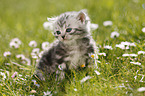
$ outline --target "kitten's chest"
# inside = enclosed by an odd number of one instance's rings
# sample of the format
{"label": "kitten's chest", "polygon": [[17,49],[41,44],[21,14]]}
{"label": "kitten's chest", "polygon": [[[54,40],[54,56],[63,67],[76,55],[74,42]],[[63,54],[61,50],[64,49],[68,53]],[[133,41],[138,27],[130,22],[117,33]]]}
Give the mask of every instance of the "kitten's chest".
{"label": "kitten's chest", "polygon": [[69,60],[69,69],[75,69],[79,67],[80,66],[85,64],[86,56],[84,55],[86,52],[85,47],[84,50],[79,50],[81,49],[80,46],[71,46],[71,50],[68,51],[68,55],[69,54],[67,58],[65,58]]}

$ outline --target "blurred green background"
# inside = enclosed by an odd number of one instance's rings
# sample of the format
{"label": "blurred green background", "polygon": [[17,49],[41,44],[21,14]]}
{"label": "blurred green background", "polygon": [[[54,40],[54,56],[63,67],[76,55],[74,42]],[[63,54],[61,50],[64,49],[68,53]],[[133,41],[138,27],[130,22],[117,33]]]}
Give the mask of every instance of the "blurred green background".
{"label": "blurred green background", "polygon": [[[93,37],[98,41],[96,42],[101,44],[104,40],[109,38],[112,31],[118,31],[121,33],[129,34],[133,32],[136,32],[141,31],[142,26],[145,26],[145,18],[144,20],[145,13],[145,9],[143,9],[142,4],[144,4],[144,0],[1,0],[0,3],[0,37],[1,45],[0,50],[7,50],[7,49],[9,45],[8,45],[11,39],[17,37],[21,39],[24,44],[26,43],[26,44],[31,40],[36,40],[38,43],[44,41],[50,41],[51,43],[53,36],[48,31],[43,29],[43,24],[46,20],[47,17],[51,17],[56,16],[64,12],[69,11],[78,11],[82,9],[87,9],[92,22],[95,23],[99,24],[99,28],[95,33],[94,31]],[[103,22],[107,20],[111,20],[113,22],[113,26],[111,28],[107,28],[103,26]]]}

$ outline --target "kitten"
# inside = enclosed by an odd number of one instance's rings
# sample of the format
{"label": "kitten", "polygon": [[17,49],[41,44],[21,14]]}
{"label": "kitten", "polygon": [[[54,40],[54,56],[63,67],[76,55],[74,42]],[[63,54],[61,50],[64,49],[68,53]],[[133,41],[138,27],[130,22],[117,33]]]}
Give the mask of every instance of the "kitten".
{"label": "kitten", "polygon": [[[68,70],[75,69],[75,70],[82,67],[87,67],[90,65],[91,61],[91,54],[96,54],[96,46],[94,41],[91,35],[90,30],[90,20],[88,16],[84,10],[82,10],[78,12],[72,11],[74,12],[68,12],[64,13],[59,16],[55,17],[55,20],[53,17],[53,33],[57,40],[53,43],[52,44],[48,51],[44,53],[38,64],[37,69],[38,67],[37,73],[38,77],[42,80],[45,80],[43,74],[50,76],[49,75],[55,72],[60,74],[59,79],[63,79],[65,75],[64,76],[64,72]],[[96,58],[95,58],[93,59],[98,59]]]}

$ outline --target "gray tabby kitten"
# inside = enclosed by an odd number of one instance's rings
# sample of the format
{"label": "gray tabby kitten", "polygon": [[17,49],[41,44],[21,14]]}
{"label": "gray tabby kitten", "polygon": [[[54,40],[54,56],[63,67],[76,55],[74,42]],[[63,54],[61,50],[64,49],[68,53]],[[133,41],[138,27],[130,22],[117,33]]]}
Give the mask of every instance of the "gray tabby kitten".
{"label": "gray tabby kitten", "polygon": [[44,75],[44,74],[49,76],[51,74],[55,72],[58,74],[60,74],[59,79],[58,77],[59,80],[64,78],[64,72],[68,70],[81,68],[83,67],[87,67],[90,65],[92,57],[91,59],[91,54],[95,54],[96,50],[96,46],[94,41],[91,35],[90,30],[90,20],[87,14],[82,10],[78,12],[72,11],[74,12],[68,12],[64,13],[54,19],[53,26],[54,35],[57,39],[51,46],[48,51],[43,54],[42,58],[41,58],[37,67],[38,68],[37,73],[38,77],[42,80],[45,80]]}

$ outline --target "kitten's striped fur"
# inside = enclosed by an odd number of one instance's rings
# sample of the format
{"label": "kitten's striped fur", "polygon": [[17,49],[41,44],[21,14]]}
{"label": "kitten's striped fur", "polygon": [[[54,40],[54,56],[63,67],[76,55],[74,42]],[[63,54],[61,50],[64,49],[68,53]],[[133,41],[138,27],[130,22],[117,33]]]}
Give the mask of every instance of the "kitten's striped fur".
{"label": "kitten's striped fur", "polygon": [[[54,35],[57,39],[52,45],[50,49],[46,52],[43,55],[39,62],[38,66],[37,75],[42,79],[44,79],[42,75],[43,73],[49,75],[52,73],[56,72],[61,74],[60,79],[64,78],[64,71],[70,70],[73,69],[77,69],[83,64],[85,64],[86,67],[90,64],[91,58],[89,55],[90,54],[95,53],[96,48],[94,40],[93,40],[91,35],[89,26],[90,22],[90,20],[86,13],[82,11],[78,11],[80,12],[68,12],[64,13],[57,17],[56,21],[53,23],[53,27]],[[58,68],[61,66],[61,69]]]}

